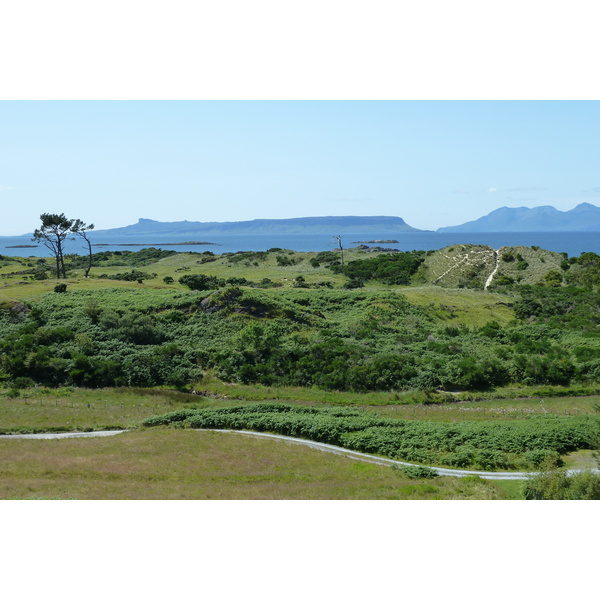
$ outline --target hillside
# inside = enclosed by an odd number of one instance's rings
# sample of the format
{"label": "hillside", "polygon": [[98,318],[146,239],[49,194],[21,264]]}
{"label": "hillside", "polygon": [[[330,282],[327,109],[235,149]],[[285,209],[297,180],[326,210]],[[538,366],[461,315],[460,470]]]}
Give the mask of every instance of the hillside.
{"label": "hillside", "polygon": [[[52,260],[2,257],[0,268],[0,434],[129,428],[128,437],[96,442],[104,455],[120,453],[119,439],[130,445],[127,468],[118,465],[119,473],[141,473],[138,487],[91,487],[91,481],[117,482],[95,457],[82,465],[79,440],[61,442],[61,448],[72,448],[57,468],[58,450],[48,468],[45,451],[29,452],[25,444],[5,449],[13,464],[4,497],[168,497],[224,497],[212,482],[227,480],[232,456],[251,456],[238,470],[243,481],[264,481],[279,468],[275,487],[283,497],[293,497],[292,482],[299,480],[290,456],[271,447],[259,458],[248,445],[224,455],[227,442],[220,439],[220,453],[190,445],[202,435],[186,436],[185,428],[234,429],[276,432],[422,465],[416,471],[398,472],[399,484],[387,479],[388,497],[396,497],[412,477],[430,477],[423,465],[492,471],[537,470],[543,465],[577,467],[590,465],[600,426],[595,412],[600,388],[600,256],[588,253],[573,259],[535,247],[494,248],[458,244],[439,251],[389,252],[344,251],[344,265],[339,251],[304,253],[274,248],[267,252],[211,253],[149,249],[95,253],[90,277],[83,277],[86,257],[68,256],[67,280],[53,280]],[[68,474],[66,463],[77,467],[59,489],[45,485],[55,477],[28,479],[30,473],[52,469]],[[178,475],[149,480],[143,470],[153,457]],[[457,497],[441,477],[434,487],[422,488],[443,497]],[[218,475],[199,480],[200,467],[212,460]],[[317,497],[335,497],[331,477],[327,476]],[[258,497],[266,491],[237,487],[239,497]],[[470,497],[487,497],[495,488],[464,491]],[[578,490],[579,498],[597,498],[597,488]],[[255,475],[251,467],[267,459],[268,469]],[[360,497],[349,488],[339,497]],[[379,497],[373,487],[363,497]],[[193,483],[178,473],[193,473]],[[354,478],[346,472],[339,485]],[[161,446],[172,450],[161,458]]]}
{"label": "hillside", "polygon": [[489,246],[467,245],[454,245],[428,254],[418,274],[423,281],[448,288],[460,288],[489,289],[500,288],[513,284],[537,284],[544,283],[548,273],[554,272],[560,275],[558,282],[562,281],[562,275],[565,269],[571,268],[565,261],[564,255],[535,247],[518,246],[514,247],[505,247],[495,250]]}
{"label": "hillside", "polygon": [[467,233],[484,232],[531,232],[560,231],[569,232],[600,231],[600,208],[588,203],[582,203],[569,211],[560,211],[551,206],[544,206],[532,208],[520,207],[516,208],[502,207],[476,220],[459,225],[439,228],[437,232],[444,233],[463,232]]}

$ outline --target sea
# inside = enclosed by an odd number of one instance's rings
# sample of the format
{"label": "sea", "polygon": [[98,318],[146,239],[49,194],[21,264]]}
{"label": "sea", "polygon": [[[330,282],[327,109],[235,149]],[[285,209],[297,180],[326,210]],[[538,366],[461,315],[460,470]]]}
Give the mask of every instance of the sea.
{"label": "sea", "polygon": [[[550,251],[567,253],[568,257],[575,257],[584,252],[600,253],[600,232],[548,232],[466,233],[411,232],[391,234],[378,232],[362,233],[344,233],[341,237],[343,248],[352,248],[363,242],[370,246],[378,246],[406,251],[419,250],[436,250],[455,244],[486,245],[496,249],[505,246],[536,246]],[[183,252],[200,252],[210,251],[216,254],[231,253],[242,251],[265,251],[272,248],[279,248],[305,252],[316,252],[330,250],[338,247],[337,236],[321,234],[296,234],[282,235],[260,234],[251,235],[235,234],[219,234],[205,235],[200,239],[189,239],[189,234],[161,236],[155,234],[134,236],[113,236],[99,232],[97,237],[91,231],[90,236],[93,246],[93,252],[123,250],[135,251],[145,247],[152,247]],[[31,241],[31,235],[17,236],[0,236],[0,255],[25,257],[48,257],[53,255],[45,246]],[[87,246],[80,240],[66,240],[65,254],[88,254]],[[380,243],[394,239],[398,243]],[[202,244],[187,244],[187,242],[202,242]]]}

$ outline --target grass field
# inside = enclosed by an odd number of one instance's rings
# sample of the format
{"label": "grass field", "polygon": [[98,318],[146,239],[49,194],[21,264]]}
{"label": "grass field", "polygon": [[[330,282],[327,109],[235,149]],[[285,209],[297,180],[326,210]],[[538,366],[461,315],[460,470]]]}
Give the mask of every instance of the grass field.
{"label": "grass field", "polygon": [[214,382],[204,387],[198,386],[204,395],[196,395],[172,390],[119,388],[91,389],[66,387],[54,389],[38,388],[20,390],[17,396],[7,390],[0,392],[0,433],[32,433],[44,431],[81,431],[132,428],[147,417],[183,408],[237,406],[252,402],[276,401],[289,404],[347,406],[364,409],[386,417],[453,422],[464,420],[514,420],[542,414],[573,415],[594,414],[596,405],[600,402],[600,396],[539,398],[493,398],[488,400],[466,401],[438,404],[423,404],[423,396],[418,392],[407,392],[404,396],[382,392],[361,394],[349,392],[332,392],[303,388],[275,388]]}
{"label": "grass field", "polygon": [[[600,398],[596,389],[559,398],[560,391],[547,388],[507,388],[474,393],[454,393],[433,391],[359,392],[324,391],[315,387],[274,387],[225,383],[208,372],[194,385],[198,395],[163,389],[108,388],[95,390],[71,387],[54,388],[0,389],[0,433],[128,429],[132,431],[112,438],[56,440],[0,440],[1,498],[124,499],[220,499],[522,499],[522,482],[491,482],[473,478],[437,478],[429,481],[413,480],[393,469],[358,462],[287,443],[199,431],[168,429],[140,430],[140,424],[145,418],[186,407],[224,407],[271,400],[290,404],[348,406],[387,417],[431,421],[495,421],[518,420],[541,414],[576,415],[593,414]],[[293,287],[294,279],[302,274],[307,283],[329,283],[340,289],[347,279],[322,266],[315,268],[309,262],[317,253],[280,252],[234,260],[226,256],[201,264],[201,254],[180,253],[139,269],[157,276],[142,283],[103,279],[98,276],[132,271],[130,266],[94,266],[91,279],[81,278],[82,272],[72,273],[66,281],[69,291],[125,288],[136,291],[114,302],[133,303],[141,309],[179,292],[194,295],[176,280],[182,275],[203,273],[221,278],[244,277],[255,282],[267,278],[283,286],[263,291],[273,295]],[[512,306],[516,295],[427,285],[392,287],[367,282],[365,291],[392,290],[428,313],[441,327],[478,328],[493,320],[504,328],[516,319]],[[52,291],[58,280],[37,280],[16,274],[0,279],[0,302],[33,301]],[[595,455],[587,449],[564,456],[567,467],[595,467]],[[31,267],[36,259],[20,259],[0,265],[0,275]],[[348,261],[369,256],[353,249],[344,253]],[[557,262],[544,254],[547,262],[534,263],[540,272]],[[522,249],[523,256],[532,266],[539,253]],[[293,263],[282,267],[276,256],[289,258]],[[514,267],[513,263],[501,264],[507,273]],[[165,276],[174,277],[174,284],[163,283]]]}
{"label": "grass field", "polygon": [[4,499],[312,499],[504,499],[518,497],[520,485],[502,485],[476,478],[458,478],[442,477],[427,481],[411,480],[394,469],[360,462],[281,441],[257,439],[231,434],[203,431],[159,429],[126,433],[109,438],[47,440],[0,440],[0,496]]}

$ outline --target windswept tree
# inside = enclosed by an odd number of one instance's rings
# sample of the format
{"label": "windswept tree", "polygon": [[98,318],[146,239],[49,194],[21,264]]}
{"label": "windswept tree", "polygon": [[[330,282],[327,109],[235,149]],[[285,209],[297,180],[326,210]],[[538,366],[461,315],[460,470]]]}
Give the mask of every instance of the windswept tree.
{"label": "windswept tree", "polygon": [[82,238],[87,244],[89,254],[88,265],[86,269],[85,275],[86,279],[89,275],[92,264],[92,245],[88,235],[88,232],[94,229],[94,224],[90,224],[88,225],[79,219],[76,219],[73,223],[71,227],[71,231],[75,234]]}
{"label": "windswept tree", "polygon": [[40,216],[42,224],[40,228],[34,231],[32,240],[38,243],[43,243],[52,253],[55,258],[56,264],[56,278],[66,278],[63,249],[64,242],[72,232],[74,220],[66,218],[63,212],[61,215],[45,213]]}

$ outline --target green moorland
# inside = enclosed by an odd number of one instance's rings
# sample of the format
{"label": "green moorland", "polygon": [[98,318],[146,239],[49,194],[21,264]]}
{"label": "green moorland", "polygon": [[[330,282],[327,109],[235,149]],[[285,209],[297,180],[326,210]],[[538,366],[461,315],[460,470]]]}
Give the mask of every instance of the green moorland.
{"label": "green moorland", "polygon": [[[208,427],[278,432],[426,465],[486,470],[538,470],[545,467],[592,467],[600,433],[597,411],[600,400],[600,257],[588,252],[577,259],[531,247],[492,249],[479,246],[453,246],[437,252],[371,253],[356,249],[340,252],[300,253],[282,249],[224,254],[164,251],[148,248],[135,252],[96,252],[90,277],[84,278],[87,257],[67,256],[67,279],[55,280],[51,260],[0,256],[0,433],[133,429],[113,438],[48,441],[0,439],[0,450],[13,456],[2,468],[2,497],[103,498],[119,497],[386,498],[508,498],[551,497],[519,483],[442,477],[415,483],[415,474],[364,464],[271,440],[230,439],[226,434],[201,435],[187,429]],[[226,480],[219,483],[210,469],[186,477],[184,460],[170,472],[167,466],[173,456],[221,456]],[[278,468],[252,471],[244,457],[256,452],[278,462]],[[580,497],[594,497],[596,481],[578,482]],[[560,487],[564,497],[579,497],[555,477],[545,488]],[[308,460],[314,480],[294,466]],[[107,467],[127,452],[127,467]],[[326,482],[333,469],[340,474],[328,489]],[[38,450],[51,442],[52,458]],[[155,461],[157,475],[153,480],[148,473]]]}

